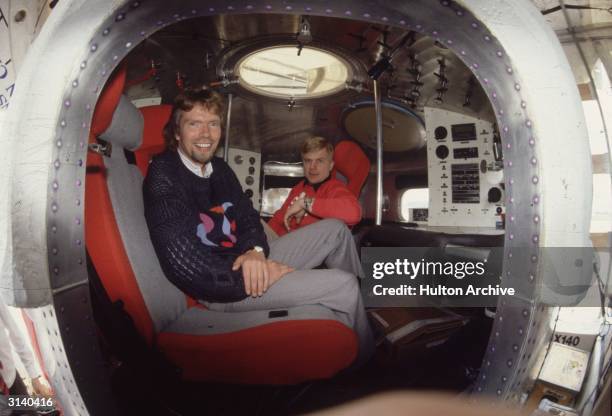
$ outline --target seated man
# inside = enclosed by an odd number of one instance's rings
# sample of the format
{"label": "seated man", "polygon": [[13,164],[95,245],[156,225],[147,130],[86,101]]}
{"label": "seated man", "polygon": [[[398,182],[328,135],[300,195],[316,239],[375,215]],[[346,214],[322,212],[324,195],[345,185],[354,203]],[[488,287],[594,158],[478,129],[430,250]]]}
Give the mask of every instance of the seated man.
{"label": "seated man", "polygon": [[284,235],[288,232],[315,223],[321,219],[330,218],[338,219],[349,225],[353,225],[361,221],[361,208],[358,200],[340,180],[330,177],[334,165],[333,158],[334,147],[329,141],[321,137],[311,137],[304,142],[301,151],[304,169],[305,180],[293,187],[287,199],[279,210],[275,212],[268,224],[278,236]]}
{"label": "seated man", "polygon": [[[211,310],[228,311],[264,310],[318,304],[332,310],[340,320],[356,332],[359,343],[358,363],[364,362],[373,351],[372,337],[355,275],[360,273],[360,263],[350,232],[342,222],[329,219],[290,234],[268,245],[258,214],[243,191],[235,174],[223,160],[214,156],[221,137],[224,104],[220,95],[208,90],[186,90],[176,98],[170,118],[164,130],[167,150],[153,159],[143,185],[146,220],[153,245],[165,275],[177,287],[192,297],[203,301]],[[330,270],[309,270],[324,262]]]}

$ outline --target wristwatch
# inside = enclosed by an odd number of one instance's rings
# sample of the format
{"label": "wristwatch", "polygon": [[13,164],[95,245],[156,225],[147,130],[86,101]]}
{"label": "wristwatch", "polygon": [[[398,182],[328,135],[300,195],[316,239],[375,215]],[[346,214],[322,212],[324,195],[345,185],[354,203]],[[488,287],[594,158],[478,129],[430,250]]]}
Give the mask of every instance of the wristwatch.
{"label": "wristwatch", "polygon": [[304,207],[307,212],[310,212],[312,208],[312,206],[314,199],[313,197],[305,197],[304,200]]}
{"label": "wristwatch", "polygon": [[253,247],[253,250],[256,252],[260,253],[264,253],[264,249],[260,246],[257,246],[257,245]]}

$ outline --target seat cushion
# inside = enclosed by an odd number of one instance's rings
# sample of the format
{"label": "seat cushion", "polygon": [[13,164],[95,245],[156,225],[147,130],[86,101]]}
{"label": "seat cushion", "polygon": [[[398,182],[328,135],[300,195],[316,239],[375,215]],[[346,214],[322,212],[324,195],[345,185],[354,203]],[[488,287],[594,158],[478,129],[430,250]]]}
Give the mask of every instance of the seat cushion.
{"label": "seat cushion", "polygon": [[183,377],[188,380],[259,384],[295,384],[309,380],[329,378],[352,363],[357,354],[357,339],[354,332],[336,319],[331,311],[316,305],[290,309],[286,317],[270,318],[269,311],[259,311],[232,313],[215,312],[199,308],[190,308],[181,318],[157,335],[157,346],[174,364],[183,369]]}

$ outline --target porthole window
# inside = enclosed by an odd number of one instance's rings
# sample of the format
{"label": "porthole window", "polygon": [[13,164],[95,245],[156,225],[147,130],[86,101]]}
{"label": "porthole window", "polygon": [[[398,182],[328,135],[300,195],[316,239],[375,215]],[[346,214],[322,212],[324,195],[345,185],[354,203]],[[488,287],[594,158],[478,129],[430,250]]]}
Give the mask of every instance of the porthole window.
{"label": "porthole window", "polygon": [[346,83],[350,76],[349,67],[345,60],[333,53],[321,49],[310,47],[303,47],[298,55],[298,47],[286,45],[261,49],[246,56],[237,63],[235,70],[243,87],[256,93],[278,98],[313,98],[327,96],[344,89]]}

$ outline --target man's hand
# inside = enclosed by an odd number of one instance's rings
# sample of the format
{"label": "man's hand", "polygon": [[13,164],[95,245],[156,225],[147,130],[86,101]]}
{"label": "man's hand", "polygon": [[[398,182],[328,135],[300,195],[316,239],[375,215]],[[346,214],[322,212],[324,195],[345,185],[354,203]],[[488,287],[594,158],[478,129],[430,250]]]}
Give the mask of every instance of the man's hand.
{"label": "man's hand", "polygon": [[270,284],[270,275],[268,263],[265,257],[264,253],[258,252],[254,250],[250,250],[238,257],[233,264],[232,270],[236,271],[242,268],[245,290],[246,294],[253,297],[262,296],[263,294],[268,288]]}
{"label": "man's hand", "polygon": [[294,271],[294,269],[284,264],[271,260],[267,260],[270,273],[270,287],[286,274]]}
{"label": "man's hand", "polygon": [[304,203],[304,192],[301,195],[292,201],[285,214],[284,219],[284,223],[286,230],[290,231],[290,225],[291,218],[295,217],[298,224],[299,224],[306,213]]}
{"label": "man's hand", "polygon": [[45,383],[40,379],[43,377],[38,377],[31,379],[33,391],[38,395],[40,395],[46,397],[53,397],[53,392],[51,388]]}

